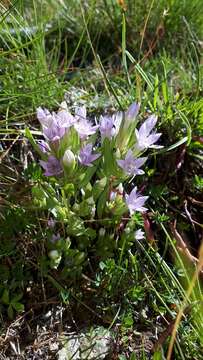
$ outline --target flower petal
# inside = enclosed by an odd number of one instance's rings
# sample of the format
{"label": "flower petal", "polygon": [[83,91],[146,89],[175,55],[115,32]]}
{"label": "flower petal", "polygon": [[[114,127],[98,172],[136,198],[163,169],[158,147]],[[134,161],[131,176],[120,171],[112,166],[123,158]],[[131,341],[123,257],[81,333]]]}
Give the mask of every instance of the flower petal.
{"label": "flower petal", "polygon": [[147,137],[150,133],[152,129],[153,129],[157,122],[157,116],[153,115],[151,115],[141,126],[139,130],[139,136],[142,137]]}

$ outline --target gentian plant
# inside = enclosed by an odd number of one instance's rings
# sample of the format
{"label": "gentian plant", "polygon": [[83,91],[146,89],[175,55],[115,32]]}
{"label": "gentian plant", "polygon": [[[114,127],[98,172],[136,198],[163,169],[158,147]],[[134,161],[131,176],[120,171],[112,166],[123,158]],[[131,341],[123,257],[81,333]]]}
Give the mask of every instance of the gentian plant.
{"label": "gentian plant", "polygon": [[33,193],[36,205],[44,210],[48,210],[47,229],[47,259],[50,267],[57,268],[61,266],[63,274],[73,276],[80,274],[83,267],[89,260],[114,256],[115,252],[122,253],[136,241],[144,238],[144,232],[138,226],[141,218],[140,214],[147,211],[146,203],[149,196],[140,192],[136,185],[136,178],[144,173],[143,167],[148,158],[142,155],[150,148],[158,148],[157,142],[162,134],[155,131],[157,118],[154,114],[150,116],[137,129],[137,117],[140,107],[138,103],[133,103],[126,112],[118,112],[112,115],[103,115],[93,123],[88,118],[85,107],[76,108],[74,115],[70,113],[64,101],[57,113],[41,108],[37,108],[37,117],[40,122],[44,139],[36,143],[29,133],[31,141],[40,155],[40,164],[44,172],[44,182],[33,187]]}

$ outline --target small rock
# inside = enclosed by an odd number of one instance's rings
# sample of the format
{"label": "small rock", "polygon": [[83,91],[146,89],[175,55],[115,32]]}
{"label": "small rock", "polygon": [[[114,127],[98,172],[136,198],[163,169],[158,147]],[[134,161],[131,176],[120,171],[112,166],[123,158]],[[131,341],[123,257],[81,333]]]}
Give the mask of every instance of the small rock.
{"label": "small rock", "polygon": [[80,360],[80,351],[79,353],[80,344],[78,338],[76,337],[70,336],[72,337],[66,338],[63,341],[64,347],[60,350],[58,352],[58,360]]}
{"label": "small rock", "polygon": [[112,337],[111,332],[102,327],[97,327],[92,329],[84,331],[76,335],[71,335],[66,337],[62,339],[63,347],[58,353],[58,360],[84,360],[86,359],[91,360],[95,359],[100,360],[104,360],[107,354],[110,354],[111,350]]}

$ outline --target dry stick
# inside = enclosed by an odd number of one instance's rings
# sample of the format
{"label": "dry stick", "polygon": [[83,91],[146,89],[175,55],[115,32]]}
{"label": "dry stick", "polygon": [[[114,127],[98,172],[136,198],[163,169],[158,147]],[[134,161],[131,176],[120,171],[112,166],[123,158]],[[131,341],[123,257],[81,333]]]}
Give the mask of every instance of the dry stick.
{"label": "dry stick", "polygon": [[[186,256],[189,260],[191,262],[196,265],[199,263],[199,259],[192,255],[186,244],[181,236],[176,229],[174,224],[171,223],[170,225],[170,229],[171,229],[173,235],[177,242],[177,246]],[[200,268],[200,272],[203,273],[203,272]]]}
{"label": "dry stick", "polygon": [[149,11],[146,18],[142,34],[141,42],[140,42],[139,57],[140,57],[141,52],[143,44],[145,34],[148,22],[151,12],[152,8],[154,4],[154,0],[152,0]]}
{"label": "dry stick", "polygon": [[199,260],[191,282],[186,293],[180,309],[176,318],[176,319],[172,333],[167,355],[167,360],[170,360],[171,358],[173,347],[175,340],[177,330],[182,317],[184,313],[185,307],[186,309],[187,300],[190,296],[192,292],[199,275],[203,266],[203,242],[202,244],[199,251]]}
{"label": "dry stick", "polygon": [[20,135],[18,135],[13,141],[11,144],[0,157],[0,164],[4,158],[8,155],[11,149],[16,142],[19,138]]}
{"label": "dry stick", "polygon": [[203,207],[203,202],[195,199],[191,197],[188,197],[189,200],[193,203],[199,206]]}

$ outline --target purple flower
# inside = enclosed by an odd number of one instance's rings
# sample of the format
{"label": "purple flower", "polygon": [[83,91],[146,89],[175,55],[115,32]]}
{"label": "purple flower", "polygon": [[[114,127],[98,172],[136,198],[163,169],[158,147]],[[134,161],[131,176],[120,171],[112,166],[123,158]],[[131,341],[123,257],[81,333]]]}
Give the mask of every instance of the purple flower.
{"label": "purple flower", "polygon": [[82,140],[85,140],[88,136],[92,135],[96,132],[99,127],[99,125],[94,126],[93,127],[91,122],[87,120],[86,115],[86,110],[85,106],[80,107],[76,108],[75,113],[75,117],[76,123],[75,121],[74,126],[79,135]]}
{"label": "purple flower", "polygon": [[94,126],[92,126],[91,122],[90,122],[86,119],[82,119],[84,120],[79,120],[78,122],[74,124],[74,126],[79,135],[82,140],[85,140],[89,135],[93,135],[97,130],[99,126],[98,125]]}
{"label": "purple flower", "polygon": [[55,234],[57,235],[53,234],[50,240],[53,244],[54,243],[58,241],[59,239],[60,241],[60,234],[59,233]]}
{"label": "purple flower", "polygon": [[53,112],[52,114],[46,109],[42,109],[40,106],[37,110],[37,117],[41,124],[42,125],[43,133],[45,137],[48,141],[54,142],[60,139],[65,135],[66,129],[70,127],[74,124],[75,120],[73,116],[69,113],[66,106],[65,106],[63,102],[61,105],[63,106],[58,112],[57,114]]}
{"label": "purple flower", "polygon": [[48,127],[43,127],[43,133],[45,137],[48,141],[55,142],[61,139],[64,135],[66,131],[66,128],[64,126],[60,126],[60,124],[58,122],[56,117],[55,117],[52,122],[52,124]]}
{"label": "purple flower", "polygon": [[111,202],[112,200],[112,202],[116,199],[117,193],[116,191],[111,191],[110,194],[109,198]]}
{"label": "purple flower", "polygon": [[147,210],[147,208],[143,207],[143,206],[145,202],[148,198],[148,196],[139,196],[139,194],[137,192],[137,187],[135,187],[128,196],[128,194],[127,193],[125,197],[126,203],[129,209],[130,213],[131,214],[132,214],[137,211],[143,212]]}
{"label": "purple flower", "polygon": [[72,126],[76,121],[76,119],[66,110],[62,109],[60,110],[59,110],[56,116],[57,116],[57,122],[60,127],[68,128]]}
{"label": "purple flower", "polygon": [[44,175],[47,176],[53,176],[58,175],[63,171],[61,166],[60,161],[53,156],[49,156],[47,162],[46,161],[40,160],[40,163],[43,168],[45,171]]}
{"label": "purple flower", "polygon": [[54,228],[56,223],[54,219],[52,218],[48,220],[47,224],[50,229],[53,229]]}
{"label": "purple flower", "polygon": [[51,125],[52,121],[52,116],[51,114],[46,108],[44,109],[40,107],[38,107],[37,110],[37,117],[42,126],[46,126],[47,127]]}
{"label": "purple flower", "polygon": [[124,123],[124,127],[128,127],[133,120],[135,120],[140,108],[140,104],[133,102],[135,103],[131,104],[127,111],[125,113],[121,112],[116,113],[111,116],[101,116],[100,119],[100,129],[101,137],[104,138],[106,137],[110,139],[118,134],[124,116],[125,121]]}
{"label": "purple flower", "polygon": [[68,128],[72,126],[76,121],[76,120],[72,114],[68,111],[67,103],[64,101],[60,104],[60,108],[58,112],[57,113],[57,121],[59,126],[62,127]]}
{"label": "purple flower", "polygon": [[144,171],[139,168],[144,164],[144,163],[147,159],[147,157],[143,157],[136,159],[133,155],[133,154],[132,150],[129,150],[124,160],[117,160],[118,165],[122,168],[127,175],[140,175],[144,174]]}
{"label": "purple flower", "polygon": [[142,229],[137,229],[139,230],[135,231],[135,238],[136,240],[140,240],[144,239],[144,233],[145,235],[144,231],[140,230]]}
{"label": "purple flower", "polygon": [[114,122],[112,117],[105,116],[101,116],[100,119],[100,125],[99,127],[102,139],[103,138],[107,138],[111,139],[114,135],[115,133],[115,129]]}
{"label": "purple flower", "polygon": [[80,163],[85,166],[93,166],[92,163],[94,161],[102,155],[98,154],[92,154],[92,149],[93,145],[91,144],[87,144],[87,145],[83,147],[80,151],[79,158]]}
{"label": "purple flower", "polygon": [[157,148],[161,146],[153,145],[160,137],[161,135],[161,133],[157,133],[153,132],[151,134],[152,129],[153,129],[157,122],[157,116],[153,115],[151,115],[141,126],[139,130],[135,129],[135,133],[137,141],[136,146],[135,144],[135,149],[140,151],[149,148]]}
{"label": "purple flower", "polygon": [[132,123],[135,119],[138,114],[140,108],[140,104],[135,102],[133,102],[125,113],[125,125],[130,125],[130,123]]}
{"label": "purple flower", "polygon": [[85,120],[86,120],[87,113],[86,108],[85,106],[80,106],[82,107],[77,107],[75,110],[75,117],[76,121]]}
{"label": "purple flower", "polygon": [[38,143],[39,146],[41,151],[44,153],[46,153],[50,151],[50,148],[48,144],[43,140],[39,140]]}

